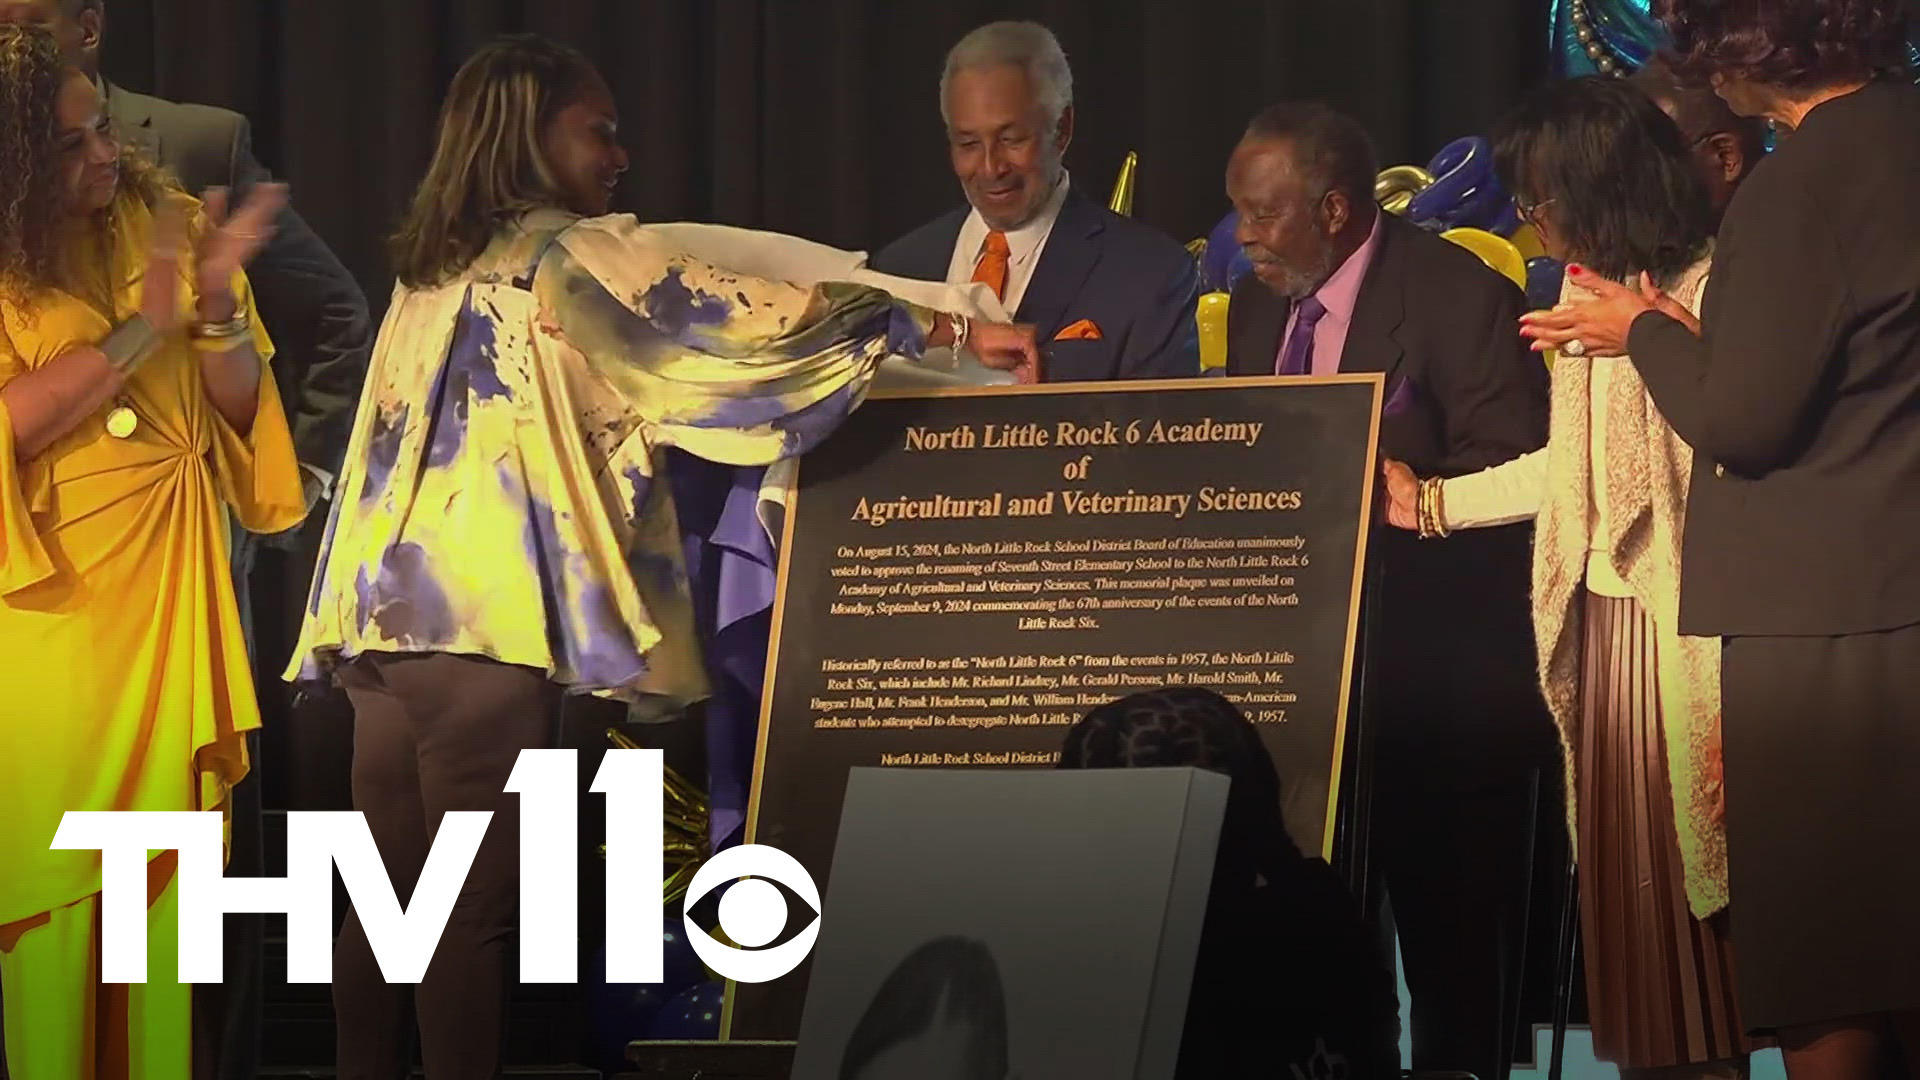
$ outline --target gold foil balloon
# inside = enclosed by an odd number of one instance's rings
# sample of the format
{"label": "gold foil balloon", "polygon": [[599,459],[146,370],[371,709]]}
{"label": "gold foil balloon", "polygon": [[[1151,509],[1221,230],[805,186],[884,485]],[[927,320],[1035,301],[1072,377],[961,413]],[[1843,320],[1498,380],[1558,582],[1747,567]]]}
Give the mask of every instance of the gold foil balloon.
{"label": "gold foil balloon", "polygon": [[1230,299],[1230,293],[1217,291],[1205,294],[1198,298],[1196,317],[1198,332],[1201,371],[1206,371],[1225,368],[1227,359],[1227,315]]}
{"label": "gold foil balloon", "polygon": [[1114,213],[1128,217],[1132,216],[1139,158],[1137,152],[1129,151],[1120,169],[1110,200],[1109,208]]}
{"label": "gold foil balloon", "polygon": [[[663,903],[671,904],[682,898],[691,879],[709,855],[709,808],[706,794],[693,785],[672,768],[663,766],[664,778],[663,803],[664,832],[663,839]],[[609,740],[618,749],[640,749],[639,745],[618,730],[609,728],[606,733]]]}
{"label": "gold foil balloon", "polygon": [[1374,192],[1375,199],[1382,209],[1397,215],[1404,212],[1414,196],[1434,182],[1432,174],[1423,167],[1412,165],[1397,165],[1383,170],[1377,175]]}

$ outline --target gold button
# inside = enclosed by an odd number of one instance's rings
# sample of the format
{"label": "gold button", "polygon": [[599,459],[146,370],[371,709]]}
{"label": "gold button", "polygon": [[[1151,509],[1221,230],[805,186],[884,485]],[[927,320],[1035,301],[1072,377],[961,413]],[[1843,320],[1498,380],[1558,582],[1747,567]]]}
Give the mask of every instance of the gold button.
{"label": "gold button", "polygon": [[1717,478],[1724,478],[1726,474],[1725,466],[1718,464],[1714,465],[1714,471]]}

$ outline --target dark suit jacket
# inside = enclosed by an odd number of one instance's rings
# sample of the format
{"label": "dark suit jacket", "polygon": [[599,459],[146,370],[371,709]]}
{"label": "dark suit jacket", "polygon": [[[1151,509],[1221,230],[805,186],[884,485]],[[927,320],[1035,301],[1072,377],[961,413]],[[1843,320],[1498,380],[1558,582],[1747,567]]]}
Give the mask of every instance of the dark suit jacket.
{"label": "dark suit jacket", "polygon": [[1920,206],[1911,196],[1920,165],[1920,89],[1907,85],[1874,86],[1823,104],[1743,183],[1725,215],[1703,304],[1703,338],[1655,312],[1636,320],[1628,340],[1630,355],[1655,403],[1696,453],[1682,557],[1680,631],[1694,635],[1840,635],[1893,629],[1920,622],[1920,309]]}
{"label": "dark suit jacket", "polygon": [[[1066,197],[1014,318],[1036,326],[1044,353],[1043,378],[1049,382],[1181,377],[1199,375],[1196,306],[1199,290],[1198,266],[1185,248],[1160,232],[1103,208],[1076,192]],[[970,210],[963,208],[949,212],[885,247],[870,262],[872,269],[896,276],[935,281],[945,280],[958,236]],[[1101,340],[1053,341],[1057,333],[1082,319],[1091,320],[1101,331]]]}
{"label": "dark suit jacket", "polygon": [[[1384,768],[1406,765],[1428,786],[1470,785],[1495,773],[1540,766],[1551,752],[1552,729],[1538,694],[1530,611],[1531,526],[1525,524],[1462,531],[1428,542],[1389,526],[1376,528],[1369,542],[1377,556],[1378,625],[1368,631],[1366,703]],[[1523,292],[1464,249],[1390,215],[1383,219],[1380,242],[1359,292],[1341,361],[1342,373],[1375,372],[1388,376],[1379,443],[1382,455],[1406,462],[1418,475],[1455,476],[1488,468],[1544,446],[1548,432],[1549,382],[1545,366],[1518,335],[1518,317],[1526,310]],[[1272,375],[1291,305],[1249,274],[1233,292],[1228,313],[1228,376]]]}
{"label": "dark suit jacket", "polygon": [[[372,338],[368,305],[353,277],[299,215],[290,208],[281,214],[274,237],[247,269],[260,314],[278,351],[271,365],[290,425],[300,461],[338,475],[371,350]],[[241,114],[209,106],[175,103],[108,85],[108,112],[120,137],[139,147],[175,175],[194,196],[216,186],[238,189],[271,178],[251,154],[249,124]]]}

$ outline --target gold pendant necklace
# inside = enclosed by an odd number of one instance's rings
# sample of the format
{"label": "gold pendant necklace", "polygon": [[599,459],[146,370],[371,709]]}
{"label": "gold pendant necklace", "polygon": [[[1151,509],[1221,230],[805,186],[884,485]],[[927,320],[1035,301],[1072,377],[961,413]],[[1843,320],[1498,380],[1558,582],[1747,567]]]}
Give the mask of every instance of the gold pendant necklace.
{"label": "gold pendant necklace", "polygon": [[125,439],[130,437],[138,427],[138,417],[125,396],[117,398],[117,405],[108,414],[105,425],[108,434],[117,439]]}

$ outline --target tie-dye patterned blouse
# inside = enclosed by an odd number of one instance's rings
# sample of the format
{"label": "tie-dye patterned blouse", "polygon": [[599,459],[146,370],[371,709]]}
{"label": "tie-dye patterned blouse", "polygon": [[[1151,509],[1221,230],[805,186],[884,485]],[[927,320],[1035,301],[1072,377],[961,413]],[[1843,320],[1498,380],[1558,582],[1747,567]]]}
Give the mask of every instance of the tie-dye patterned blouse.
{"label": "tie-dye patterned blouse", "polygon": [[380,333],[327,528],[299,645],[285,677],[297,681],[324,677],[336,663],[366,651],[476,655],[536,668],[571,690],[638,702],[657,694],[682,704],[707,695],[669,486],[659,474],[667,445],[729,465],[767,464],[812,448],[859,403],[884,357],[920,357],[935,314],[866,286],[827,283],[811,288],[747,277],[699,262],[629,216],[583,219],[541,210],[507,231],[463,275],[436,289],[396,289]]}

